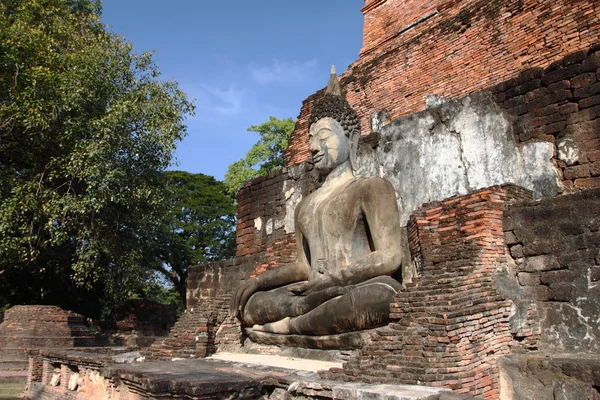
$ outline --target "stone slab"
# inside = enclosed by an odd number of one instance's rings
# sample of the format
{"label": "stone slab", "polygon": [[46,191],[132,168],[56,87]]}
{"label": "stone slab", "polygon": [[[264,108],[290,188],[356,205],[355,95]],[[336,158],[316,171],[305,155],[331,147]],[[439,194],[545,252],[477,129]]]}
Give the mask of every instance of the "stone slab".
{"label": "stone slab", "polygon": [[0,383],[22,383],[26,382],[28,372],[26,371],[0,371]]}
{"label": "stone slab", "polygon": [[323,361],[310,359],[305,359],[272,355],[256,354],[234,353],[223,352],[214,354],[207,359],[210,359],[237,362],[246,364],[266,366],[296,370],[316,372],[320,370],[327,370],[330,368],[342,368],[342,363],[340,362]]}
{"label": "stone slab", "polygon": [[500,358],[498,362],[500,377],[500,394],[502,399],[511,400],[527,399],[534,400],[542,400],[550,398],[560,398],[554,394],[560,393],[563,399],[587,399],[598,398],[598,389],[600,385],[600,355],[593,353],[565,353],[555,354],[539,352],[519,355],[511,355]]}
{"label": "stone slab", "polygon": [[331,335],[314,336],[306,335],[282,335],[253,330],[252,328],[246,328],[246,333],[251,340],[257,343],[263,344],[314,349],[328,350],[333,349],[349,350],[362,348],[367,344],[375,331],[375,329]]}
{"label": "stone slab", "polygon": [[[372,385],[364,383],[353,383],[323,380],[313,371],[318,366],[325,366],[322,361],[300,359],[296,360],[277,360],[278,367],[259,363],[268,360],[273,360],[271,356],[259,358],[254,355],[229,355],[234,361],[213,358],[207,359],[192,359],[167,362],[150,362],[135,364],[106,366],[101,372],[105,377],[118,377],[128,389],[140,395],[150,397],[159,395],[163,398],[186,398],[205,396],[256,397],[276,390],[283,391],[293,396],[302,396],[320,398],[343,399],[430,400],[442,399],[452,394],[451,390],[438,388],[410,385]],[[301,364],[312,365],[312,368],[296,369],[290,368]],[[291,364],[284,361],[296,361]]]}

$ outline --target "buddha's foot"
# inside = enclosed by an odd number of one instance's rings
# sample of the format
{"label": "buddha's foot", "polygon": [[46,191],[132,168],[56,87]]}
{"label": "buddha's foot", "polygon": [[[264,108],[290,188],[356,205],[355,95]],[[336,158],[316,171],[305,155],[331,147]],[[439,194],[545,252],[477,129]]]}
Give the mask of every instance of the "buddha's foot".
{"label": "buddha's foot", "polygon": [[262,325],[254,325],[252,329],[256,331],[259,331],[280,334],[290,334],[290,329],[289,325],[291,318],[287,317],[282,320]]}

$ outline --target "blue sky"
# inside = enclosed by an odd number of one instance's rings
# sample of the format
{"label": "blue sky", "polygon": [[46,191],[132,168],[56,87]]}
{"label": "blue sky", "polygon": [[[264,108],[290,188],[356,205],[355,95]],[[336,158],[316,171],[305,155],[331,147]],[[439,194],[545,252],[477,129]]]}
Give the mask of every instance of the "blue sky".
{"label": "blue sky", "polygon": [[362,43],[362,15],[360,10],[365,0],[239,0],[219,1],[185,0],[103,0],[103,21],[112,32],[123,35],[134,44],[136,52],[153,51],[163,79],[173,79],[195,102],[197,116],[187,119],[188,135],[178,146],[176,154],[179,165],[174,168],[196,173],[200,172],[222,180],[229,164],[243,157],[258,138],[257,134],[246,131],[247,127],[267,121],[270,115],[278,118],[297,117],[303,99],[326,85],[331,64],[335,64],[339,74],[357,59]]}

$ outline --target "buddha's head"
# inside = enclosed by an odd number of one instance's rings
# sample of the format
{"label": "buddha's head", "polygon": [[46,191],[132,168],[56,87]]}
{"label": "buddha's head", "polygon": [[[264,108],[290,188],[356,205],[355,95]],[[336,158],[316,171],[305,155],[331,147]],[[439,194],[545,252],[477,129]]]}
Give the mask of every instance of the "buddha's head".
{"label": "buddha's head", "polygon": [[314,165],[321,175],[327,175],[339,165],[350,159],[351,145],[351,137],[360,133],[360,124],[358,116],[342,96],[334,69],[332,69],[332,75],[325,96],[316,102],[309,120],[309,147]]}

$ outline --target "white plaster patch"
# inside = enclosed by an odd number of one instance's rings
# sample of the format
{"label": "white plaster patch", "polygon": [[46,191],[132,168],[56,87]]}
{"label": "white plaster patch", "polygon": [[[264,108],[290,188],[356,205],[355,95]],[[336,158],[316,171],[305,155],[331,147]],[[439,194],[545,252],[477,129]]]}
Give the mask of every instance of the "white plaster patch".
{"label": "white plaster patch", "polygon": [[568,165],[572,165],[579,161],[581,157],[581,152],[574,141],[570,138],[565,138],[557,142],[558,158],[563,161]]}
{"label": "white plaster patch", "polygon": [[383,145],[378,148],[380,165],[386,178],[391,181],[398,194],[401,226],[406,224],[410,215],[424,203],[443,200],[455,195],[464,195],[470,191],[501,184],[513,183],[531,190],[538,196],[551,196],[558,192],[560,185],[557,172],[552,163],[554,144],[549,142],[535,142],[517,146],[512,137],[510,123],[490,99],[480,95],[474,95],[459,101],[450,101],[438,107],[397,120],[381,131]]}
{"label": "white plaster patch", "polygon": [[254,219],[254,225],[256,230],[260,231],[262,228],[262,221],[261,217],[256,217],[258,218]]}
{"label": "white plaster patch", "polygon": [[280,219],[274,221],[274,225],[273,226],[274,230],[276,230],[280,229],[284,227],[284,221]]}
{"label": "white plaster patch", "polygon": [[[287,190],[285,192],[286,197],[285,208],[285,216],[283,220],[283,225],[285,233],[291,233],[295,232],[295,226],[294,215],[296,207],[302,199],[301,193],[299,189],[292,186]],[[285,184],[284,187],[285,190]]]}
{"label": "white plaster patch", "polygon": [[67,389],[71,391],[75,391],[77,389],[78,385],[79,374],[80,373],[76,372],[71,375],[71,376],[67,386]]}
{"label": "white plaster patch", "polygon": [[269,219],[268,219],[265,228],[266,226],[266,233],[267,235],[271,235],[273,232],[273,219],[271,218]]}

